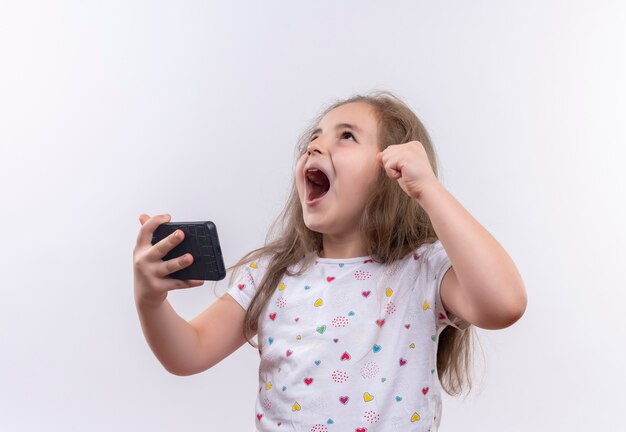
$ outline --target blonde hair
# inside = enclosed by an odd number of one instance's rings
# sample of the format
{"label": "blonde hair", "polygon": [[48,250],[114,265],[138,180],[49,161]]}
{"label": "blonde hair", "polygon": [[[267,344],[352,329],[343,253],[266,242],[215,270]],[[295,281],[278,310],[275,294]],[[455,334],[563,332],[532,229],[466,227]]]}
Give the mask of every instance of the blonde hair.
{"label": "blonde hair", "polygon": [[[250,345],[258,349],[250,340],[257,332],[259,316],[273,294],[276,287],[285,274],[289,276],[300,275],[312,264],[315,252],[320,252],[322,247],[322,234],[311,230],[305,225],[294,173],[289,197],[283,209],[272,225],[266,237],[265,245],[248,253],[227,270],[237,269],[264,256],[269,257],[267,269],[246,312],[243,329],[244,336]],[[401,259],[423,244],[435,242],[438,238],[427,214],[417,201],[411,198],[397,185],[397,181],[388,177],[381,166],[376,185],[368,199],[359,222],[359,227],[367,247],[367,254],[379,262],[388,263]],[[438,178],[437,159],[429,135],[421,121],[403,101],[388,91],[377,90],[365,95],[357,95],[335,102],[321,112],[299,137],[296,149],[296,160],[306,152],[312,132],[326,113],[342,105],[355,102],[367,103],[373,108],[378,121],[378,143],[380,152],[390,145],[417,140],[423,145],[434,173]],[[457,395],[462,391],[465,381],[471,391],[472,347],[473,326],[462,330],[447,325],[438,338],[437,369],[442,387],[449,395]],[[297,272],[289,271],[296,263],[303,263]],[[235,276],[235,271],[230,276],[229,287],[233,283]],[[277,231],[275,238],[270,235]]]}

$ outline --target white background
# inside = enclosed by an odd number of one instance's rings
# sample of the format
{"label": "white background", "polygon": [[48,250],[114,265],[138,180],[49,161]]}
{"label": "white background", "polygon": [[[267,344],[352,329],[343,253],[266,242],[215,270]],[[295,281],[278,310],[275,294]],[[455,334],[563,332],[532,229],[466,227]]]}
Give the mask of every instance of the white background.
{"label": "white background", "polygon": [[[132,252],[140,225],[138,215],[170,213],[175,221],[208,219],[217,224],[227,266],[260,245],[286,197],[292,175],[296,137],[319,111],[337,99],[384,88],[404,98],[430,131],[440,159],[440,181],[507,250],[523,275],[529,300],[525,315],[512,327],[495,331],[478,329],[484,357],[478,353],[475,389],[466,399],[444,396],[441,431],[617,430],[623,427],[625,340],[624,336],[626,183],[626,7],[622,1],[525,1],[293,2],[264,1],[244,2],[134,1],[0,2],[0,179],[1,202],[0,369],[0,431],[251,431],[253,426],[259,353],[247,344],[207,372],[186,378],[169,374],[153,355],[142,334],[133,299]],[[210,282],[202,287],[169,293],[169,300],[181,316],[190,320],[216,300]],[[225,291],[228,277],[217,286],[218,295]]]}

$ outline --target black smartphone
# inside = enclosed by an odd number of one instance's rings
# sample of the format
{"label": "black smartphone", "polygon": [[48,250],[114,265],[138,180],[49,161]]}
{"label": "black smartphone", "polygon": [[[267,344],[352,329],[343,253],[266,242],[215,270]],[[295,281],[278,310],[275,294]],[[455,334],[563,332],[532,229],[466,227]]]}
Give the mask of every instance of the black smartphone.
{"label": "black smartphone", "polygon": [[154,232],[152,238],[152,246],[178,229],[184,232],[184,239],[164,256],[162,260],[166,261],[189,253],[193,256],[193,264],[170,274],[167,276],[178,279],[209,280],[218,281],[225,277],[226,273],[216,226],[212,221],[198,221],[196,222],[169,222],[159,225]]}

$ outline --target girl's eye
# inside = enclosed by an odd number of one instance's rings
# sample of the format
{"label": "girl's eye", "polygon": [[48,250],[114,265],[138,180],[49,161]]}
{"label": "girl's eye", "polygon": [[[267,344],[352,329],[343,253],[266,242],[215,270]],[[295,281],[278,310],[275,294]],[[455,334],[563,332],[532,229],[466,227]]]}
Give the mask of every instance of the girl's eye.
{"label": "girl's eye", "polygon": [[355,139],[354,135],[350,132],[345,131],[347,132],[342,133],[342,137],[346,135],[346,134],[352,136],[353,139]]}
{"label": "girl's eye", "polygon": [[[341,136],[342,136],[342,137],[346,135],[346,134],[352,136],[352,137],[355,141],[356,139],[352,133],[350,132],[344,131],[346,132],[343,132]],[[317,136],[313,136],[315,137],[312,137],[310,141],[316,140]]]}

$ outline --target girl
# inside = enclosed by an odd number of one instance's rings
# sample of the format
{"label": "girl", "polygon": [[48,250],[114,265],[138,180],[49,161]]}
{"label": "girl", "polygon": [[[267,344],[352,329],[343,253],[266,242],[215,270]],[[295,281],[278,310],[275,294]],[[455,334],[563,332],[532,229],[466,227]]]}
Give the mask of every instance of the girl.
{"label": "girl", "polygon": [[[168,290],[202,285],[202,281],[174,281],[165,276],[192,263],[190,256],[164,262],[159,260],[183,238],[165,239],[152,247],[149,243],[152,231],[170,217],[140,217],[142,226],[135,251],[135,296],[143,330],[153,351],[168,370],[181,376],[208,370],[247,341],[260,351],[259,386],[255,409],[255,431],[293,431],[320,432],[437,431],[441,418],[441,389],[452,395],[459,394],[465,381],[469,383],[472,326],[495,330],[509,326],[520,318],[526,307],[526,291],[514,263],[500,245],[438,182],[435,152],[425,127],[404,102],[389,92],[379,91],[337,102],[325,110],[300,137],[291,194],[278,219],[287,223],[272,241],[246,255],[232,267],[233,271],[226,294],[189,323],[177,315],[166,300]],[[256,334],[258,343],[249,342]]]}

